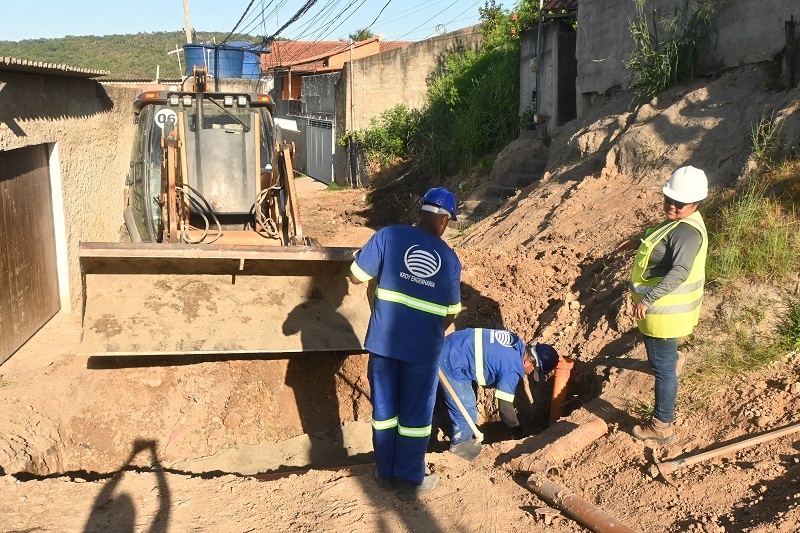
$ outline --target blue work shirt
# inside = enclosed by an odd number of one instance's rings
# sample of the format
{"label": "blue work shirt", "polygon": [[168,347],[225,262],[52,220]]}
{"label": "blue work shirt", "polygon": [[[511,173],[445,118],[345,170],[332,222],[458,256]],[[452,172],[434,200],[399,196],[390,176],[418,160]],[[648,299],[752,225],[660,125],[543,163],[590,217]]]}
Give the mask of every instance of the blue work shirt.
{"label": "blue work shirt", "polygon": [[526,375],[523,364],[523,357],[527,346],[517,335],[506,330],[499,330],[479,328],[467,328],[453,333],[445,337],[440,360],[440,368],[449,380],[465,382],[475,382],[482,387],[495,387],[495,397],[513,403],[516,388],[521,378]]}
{"label": "blue work shirt", "polygon": [[363,283],[376,277],[377,286],[364,346],[370,353],[416,363],[437,363],[444,335],[445,316],[461,311],[460,294],[461,263],[453,250],[439,237],[410,226],[399,225],[383,228],[370,238],[351,266],[351,273]]}

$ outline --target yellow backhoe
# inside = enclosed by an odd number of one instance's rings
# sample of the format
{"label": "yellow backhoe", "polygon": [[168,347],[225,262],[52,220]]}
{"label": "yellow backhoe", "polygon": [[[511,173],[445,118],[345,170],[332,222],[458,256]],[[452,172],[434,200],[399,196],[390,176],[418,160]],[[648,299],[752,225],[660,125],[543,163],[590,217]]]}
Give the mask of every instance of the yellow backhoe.
{"label": "yellow backhoe", "polygon": [[357,248],[322,247],[303,234],[292,166],[293,147],[275,139],[273,116],[275,105],[266,94],[206,91],[207,71],[197,69],[192,91],[151,91],[140,94],[135,103],[136,131],[125,195],[123,216],[130,242],[107,243],[89,242],[80,244],[80,261],[84,292],[82,323],[84,352],[91,355],[156,355],[322,351],[362,352],[369,310],[363,288],[351,287],[345,276]]}

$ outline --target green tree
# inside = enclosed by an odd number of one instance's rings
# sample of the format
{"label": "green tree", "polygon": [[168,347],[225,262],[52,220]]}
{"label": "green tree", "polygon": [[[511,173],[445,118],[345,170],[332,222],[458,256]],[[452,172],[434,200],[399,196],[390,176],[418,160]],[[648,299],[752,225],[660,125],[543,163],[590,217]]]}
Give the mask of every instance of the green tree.
{"label": "green tree", "polygon": [[362,29],[358,29],[354,32],[349,35],[349,39],[356,42],[366,40],[374,37],[374,33],[372,32],[370,28],[364,28]]}

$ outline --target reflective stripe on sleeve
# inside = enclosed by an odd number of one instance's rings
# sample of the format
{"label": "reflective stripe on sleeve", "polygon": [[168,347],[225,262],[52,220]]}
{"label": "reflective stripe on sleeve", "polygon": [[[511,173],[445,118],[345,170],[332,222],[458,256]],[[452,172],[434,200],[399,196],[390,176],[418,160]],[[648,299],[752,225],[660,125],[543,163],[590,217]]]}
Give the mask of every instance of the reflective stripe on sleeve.
{"label": "reflective stripe on sleeve", "polygon": [[476,328],[474,331],[475,368],[477,384],[481,386],[486,386],[486,382],[484,368],[483,334],[483,328]]}
{"label": "reflective stripe on sleeve", "polygon": [[398,417],[394,417],[387,420],[372,420],[372,427],[376,430],[384,430],[393,428],[398,426]]}
{"label": "reflective stripe on sleeve", "polygon": [[513,403],[514,398],[514,394],[510,394],[496,389],[495,392],[495,396],[497,399],[506,401],[510,403]]}
{"label": "reflective stripe on sleeve", "polygon": [[449,306],[447,310],[447,314],[452,315],[459,313],[462,309],[462,306],[460,302],[459,303]]}
{"label": "reflective stripe on sleeve", "polygon": [[358,264],[354,261],[351,265],[350,270],[353,275],[362,282],[367,282],[373,278],[373,276],[371,276],[358,266]]}
{"label": "reflective stripe on sleeve", "polygon": [[416,438],[426,437],[430,436],[432,426],[430,425],[426,427],[416,428],[405,427],[403,426],[398,426],[398,433],[403,436],[410,437],[418,437]]}
{"label": "reflective stripe on sleeve", "polygon": [[377,298],[382,300],[401,304],[414,309],[444,317],[448,314],[448,307],[430,302],[411,297],[405,294],[380,288],[378,288],[375,293]]}

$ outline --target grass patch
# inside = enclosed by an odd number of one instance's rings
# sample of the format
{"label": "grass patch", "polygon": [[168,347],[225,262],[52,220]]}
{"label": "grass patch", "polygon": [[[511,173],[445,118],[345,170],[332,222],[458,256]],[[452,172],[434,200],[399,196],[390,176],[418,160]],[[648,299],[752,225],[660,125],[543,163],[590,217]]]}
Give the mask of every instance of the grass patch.
{"label": "grass patch", "polygon": [[1,375],[0,376],[0,389],[10,385],[10,382],[7,380]]}
{"label": "grass patch", "polygon": [[335,182],[331,182],[331,183],[327,185],[326,190],[329,191],[334,191],[349,190],[350,188],[349,186],[340,184]]}
{"label": "grass patch", "polygon": [[779,139],[782,123],[777,122],[774,109],[770,114],[762,114],[758,122],[751,127],[750,138],[750,142],[752,153],[758,163],[765,167],[769,168],[773,166],[779,151],[781,147]]}
{"label": "grass patch", "polygon": [[[695,410],[702,407],[713,393],[730,385],[735,378],[760,370],[786,358],[789,353],[800,348],[800,295],[788,294],[776,301],[761,301],[751,305],[738,305],[738,299],[729,288],[726,298],[734,302],[729,306],[737,310],[726,317],[721,311],[715,319],[716,327],[701,340],[696,336],[691,337],[691,352],[703,356],[693,364],[682,383],[688,388],[691,405],[682,404],[688,410]],[[768,308],[777,310],[771,320],[764,311]],[[776,324],[770,328],[767,319]]]}
{"label": "grass patch", "polygon": [[629,405],[628,409],[634,416],[638,418],[640,422],[646,424],[651,420],[653,413],[654,409],[654,405],[646,402],[636,401]]}
{"label": "grass patch", "polygon": [[722,285],[738,279],[755,279],[765,281],[784,281],[795,272],[800,262],[800,235],[793,202],[784,202],[767,194],[769,182],[751,179],[720,204],[719,209],[709,217],[709,254],[707,266],[707,278]]}

